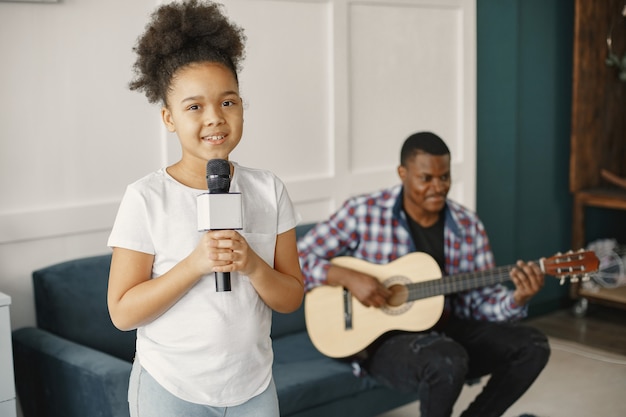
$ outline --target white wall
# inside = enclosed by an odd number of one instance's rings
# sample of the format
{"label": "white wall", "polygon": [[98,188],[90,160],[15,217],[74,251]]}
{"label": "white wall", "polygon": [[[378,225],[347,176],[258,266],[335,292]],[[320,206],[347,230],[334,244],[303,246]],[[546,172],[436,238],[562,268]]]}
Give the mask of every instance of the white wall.
{"label": "white wall", "polygon": [[[242,95],[247,102],[244,139],[231,158],[245,165],[271,169],[284,180],[305,222],[324,219],[348,196],[395,184],[400,145],[409,134],[422,129],[434,130],[446,139],[453,152],[453,197],[473,208],[475,203],[475,0],[226,0],[228,14],[247,31],[247,56],[241,76]],[[0,2],[0,234],[0,291],[12,296],[12,328],[35,324],[30,272],[35,269],[74,258],[105,253],[107,235],[126,184],[178,158],[177,139],[163,131],[157,106],[149,105],[143,95],[126,90],[134,58],[131,50],[157,0],[64,0],[56,4]]]}

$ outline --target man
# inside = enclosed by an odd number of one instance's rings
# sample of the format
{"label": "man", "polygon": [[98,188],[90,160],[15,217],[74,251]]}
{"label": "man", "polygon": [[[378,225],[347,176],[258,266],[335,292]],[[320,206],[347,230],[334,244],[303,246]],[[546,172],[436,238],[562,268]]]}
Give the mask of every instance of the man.
{"label": "man", "polygon": [[[490,374],[488,384],[461,416],[499,416],[527,390],[547,363],[550,351],[546,337],[535,329],[519,325],[516,321],[526,316],[528,302],[544,285],[544,276],[537,264],[519,261],[509,273],[516,289],[511,290],[499,284],[446,296],[443,316],[433,329],[421,332],[388,332],[360,354],[362,368],[382,383],[400,390],[419,392],[421,417],[449,416],[466,380]],[[435,259],[444,275],[492,269],[495,265],[485,228],[476,214],[446,197],[451,185],[450,151],[441,138],[431,132],[420,132],[410,136],[403,145],[398,170],[401,184],[388,189],[348,199],[341,208],[327,220],[316,225],[299,241],[298,248],[308,291],[319,285],[343,286],[361,303],[370,308],[383,307],[391,292],[375,277],[331,263],[331,259],[340,255],[347,255],[377,264],[385,264],[411,252],[425,252]]]}

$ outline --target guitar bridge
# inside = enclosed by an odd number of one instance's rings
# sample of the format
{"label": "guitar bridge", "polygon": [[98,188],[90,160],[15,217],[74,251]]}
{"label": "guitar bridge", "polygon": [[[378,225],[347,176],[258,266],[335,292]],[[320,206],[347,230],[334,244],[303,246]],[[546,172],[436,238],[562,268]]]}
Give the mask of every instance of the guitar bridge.
{"label": "guitar bridge", "polygon": [[352,330],[353,326],[352,319],[353,314],[352,305],[352,297],[350,292],[345,288],[343,290],[344,319],[344,325],[346,330]]}

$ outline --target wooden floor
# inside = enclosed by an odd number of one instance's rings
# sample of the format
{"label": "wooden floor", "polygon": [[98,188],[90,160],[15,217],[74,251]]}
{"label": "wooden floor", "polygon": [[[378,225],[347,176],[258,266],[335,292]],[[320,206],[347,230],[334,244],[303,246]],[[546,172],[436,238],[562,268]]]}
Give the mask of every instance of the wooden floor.
{"label": "wooden floor", "polygon": [[540,317],[529,319],[527,323],[542,330],[546,335],[566,340],[578,342],[585,345],[626,356],[626,310],[612,307],[608,307],[596,304],[590,304],[584,317],[576,317],[570,309],[560,310]]}
{"label": "wooden floor", "polygon": [[[616,379],[614,372],[610,374],[593,372],[583,379],[584,384],[580,384],[581,378],[556,379],[559,383],[554,386],[555,375],[561,375],[554,366],[544,373],[549,383],[541,382],[541,389],[528,393],[508,411],[507,416],[522,416],[544,401],[544,409],[557,408],[554,412],[540,415],[561,416],[621,416],[625,415],[619,404],[614,402],[623,386],[623,377]],[[590,303],[586,313],[583,317],[576,317],[569,308],[526,320],[525,323],[538,328],[550,337],[580,343],[589,347],[616,354],[626,355],[626,309],[622,309]],[[458,416],[478,394],[481,386],[465,386],[454,409],[453,416]],[[377,417],[406,417],[415,416],[418,405],[411,403],[380,415]],[[568,402],[570,410],[566,412],[559,412],[563,406],[558,403],[565,400],[567,393],[571,393],[578,397]],[[564,372],[565,375],[577,375],[584,366],[578,361],[573,373]],[[545,400],[543,392],[556,392],[562,390],[557,396]],[[603,413],[593,412],[599,407],[610,407],[611,411]],[[582,405],[573,412],[571,403],[582,400]],[[617,375],[622,375],[623,361],[617,371]],[[601,405],[592,405],[596,398],[600,398]],[[557,406],[550,406],[551,402],[556,402]],[[593,369],[598,369],[594,362]],[[588,381],[594,381],[588,386]]]}

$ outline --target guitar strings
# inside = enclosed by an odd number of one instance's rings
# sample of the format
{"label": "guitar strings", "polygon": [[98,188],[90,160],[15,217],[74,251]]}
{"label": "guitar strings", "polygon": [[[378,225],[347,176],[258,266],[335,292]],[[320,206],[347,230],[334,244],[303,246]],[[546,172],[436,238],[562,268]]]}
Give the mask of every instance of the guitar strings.
{"label": "guitar strings", "polygon": [[423,298],[427,298],[436,295],[443,295],[492,284],[504,282],[510,280],[509,272],[512,266],[504,266],[486,271],[482,271],[463,273],[445,276],[439,279],[435,279],[408,284],[407,287],[409,291],[409,300],[415,300]]}
{"label": "guitar strings", "polygon": [[[507,265],[484,271],[468,272],[445,276],[439,279],[433,279],[425,281],[412,283],[407,285],[409,294],[408,301],[421,299],[439,295],[443,295],[481,287],[487,285],[505,282],[511,280],[510,271],[515,265]],[[572,258],[576,258],[578,254],[572,253]]]}

